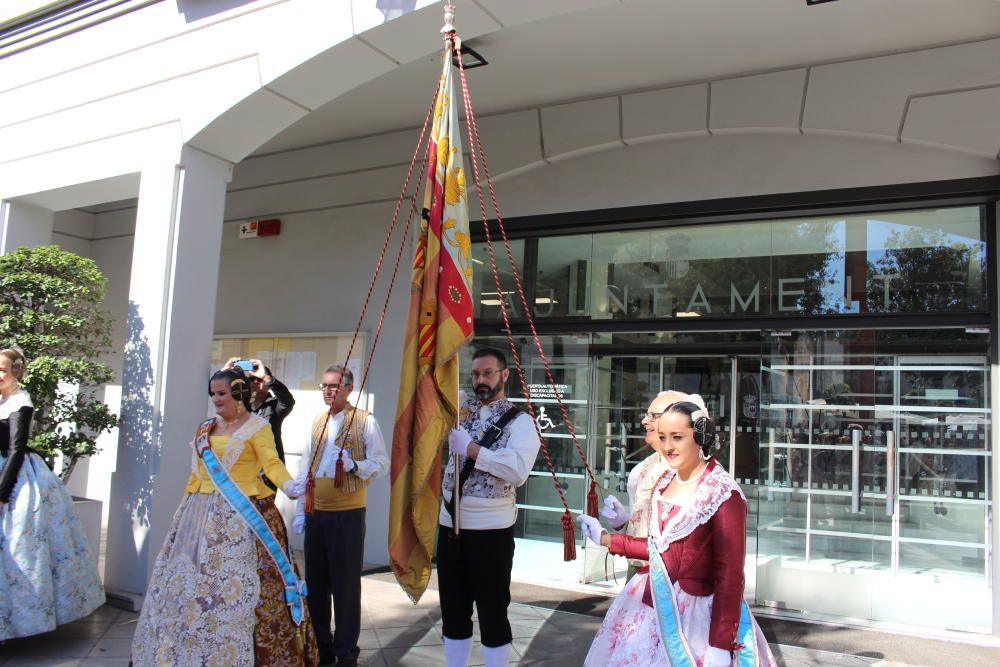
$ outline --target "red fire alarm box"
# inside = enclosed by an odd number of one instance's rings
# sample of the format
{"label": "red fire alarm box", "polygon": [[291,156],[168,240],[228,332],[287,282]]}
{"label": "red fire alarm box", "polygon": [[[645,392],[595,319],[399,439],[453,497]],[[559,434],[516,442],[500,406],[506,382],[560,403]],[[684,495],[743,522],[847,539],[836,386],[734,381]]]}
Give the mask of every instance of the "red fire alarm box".
{"label": "red fire alarm box", "polygon": [[258,221],[257,228],[257,233],[259,237],[272,236],[280,235],[281,223],[280,219],[268,219]]}

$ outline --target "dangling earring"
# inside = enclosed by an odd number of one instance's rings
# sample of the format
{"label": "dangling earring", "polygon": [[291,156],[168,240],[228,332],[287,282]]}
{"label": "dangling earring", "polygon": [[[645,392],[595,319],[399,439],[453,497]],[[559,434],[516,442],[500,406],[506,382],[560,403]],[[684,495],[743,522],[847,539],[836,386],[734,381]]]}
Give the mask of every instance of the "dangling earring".
{"label": "dangling earring", "polygon": [[708,461],[711,459],[711,455],[706,452],[703,448],[699,448],[699,458],[704,461]]}

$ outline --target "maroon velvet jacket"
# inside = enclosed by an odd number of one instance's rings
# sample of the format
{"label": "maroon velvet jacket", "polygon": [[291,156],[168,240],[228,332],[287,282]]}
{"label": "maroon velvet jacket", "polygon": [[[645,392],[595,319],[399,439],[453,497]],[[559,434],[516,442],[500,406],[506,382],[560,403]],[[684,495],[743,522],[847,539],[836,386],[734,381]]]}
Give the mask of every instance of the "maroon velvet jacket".
{"label": "maroon velvet jacket", "polygon": [[[736,640],[744,588],[744,561],[747,505],[741,496],[734,491],[705,524],[701,524],[687,536],[671,543],[668,550],[662,554],[670,579],[691,595],[704,596],[714,593],[709,638],[709,645],[725,650],[734,650],[738,647]],[[611,538],[610,553],[648,561],[648,540],[615,533]],[[646,604],[653,605],[648,580],[643,599]],[[703,475],[712,467],[718,465],[713,458]],[[665,518],[660,516],[661,528]]]}

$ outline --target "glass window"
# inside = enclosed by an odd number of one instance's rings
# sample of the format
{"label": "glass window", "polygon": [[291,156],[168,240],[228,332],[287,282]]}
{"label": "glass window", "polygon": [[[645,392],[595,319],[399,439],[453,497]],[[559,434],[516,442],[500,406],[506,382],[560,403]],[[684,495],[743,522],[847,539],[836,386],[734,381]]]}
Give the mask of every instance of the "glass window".
{"label": "glass window", "polygon": [[539,243],[534,313],[536,317],[574,316],[589,317],[591,310],[591,275],[594,235],[585,235],[540,239]]}
{"label": "glass window", "polygon": [[[737,222],[543,238],[538,241],[538,259],[534,279],[536,316],[599,319],[638,319],[683,317],[733,318],[767,316],[808,316],[861,313],[983,312],[986,308],[986,252],[980,206],[754,222]],[[496,289],[489,271],[477,273],[483,317],[498,317]],[[516,257],[523,256],[523,242],[512,242]],[[520,303],[511,308],[517,317]]]}
{"label": "glass window", "polygon": [[[522,319],[524,315],[513,272],[503,242],[494,240],[493,247],[500,284],[500,292],[497,291],[487,244],[483,242],[473,244],[472,249],[473,275],[473,294],[475,306],[474,317],[490,320],[502,320],[501,297],[506,305],[508,316],[512,319]],[[524,284],[524,255],[525,241],[516,239],[510,241],[510,247],[516,269]]]}
{"label": "glass window", "polygon": [[871,216],[867,217],[867,265],[866,298],[868,312],[928,312],[981,311],[986,309],[985,295],[986,255],[979,208],[965,207]]}

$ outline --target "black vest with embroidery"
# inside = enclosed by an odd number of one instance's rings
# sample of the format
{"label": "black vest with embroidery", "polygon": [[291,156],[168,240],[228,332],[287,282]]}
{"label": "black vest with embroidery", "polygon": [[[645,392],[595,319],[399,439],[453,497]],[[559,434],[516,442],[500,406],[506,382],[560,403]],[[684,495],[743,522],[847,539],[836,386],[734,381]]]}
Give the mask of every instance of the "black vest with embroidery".
{"label": "black vest with embroidery", "polygon": [[[475,441],[480,441],[491,424],[497,423],[500,419],[513,405],[508,399],[502,399],[486,406],[490,410],[488,415],[484,420],[480,414],[481,403],[477,400],[468,400],[461,406],[459,422],[472,436]],[[512,483],[481,470],[474,469],[463,487],[462,497],[501,498],[514,498],[516,494],[516,486]],[[449,458],[442,484],[443,490],[449,497],[453,495],[456,473],[454,456]],[[506,448],[509,440],[512,426],[517,417],[502,428],[502,433],[489,448],[492,451]],[[464,464],[465,457],[459,457],[459,471]]]}

